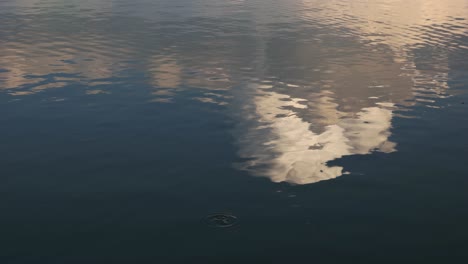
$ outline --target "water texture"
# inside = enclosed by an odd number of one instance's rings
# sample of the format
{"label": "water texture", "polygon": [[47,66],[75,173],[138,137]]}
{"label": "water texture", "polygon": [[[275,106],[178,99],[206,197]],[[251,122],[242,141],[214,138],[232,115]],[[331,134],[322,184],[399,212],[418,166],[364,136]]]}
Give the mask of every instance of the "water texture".
{"label": "water texture", "polygon": [[[450,263],[468,258],[468,192],[468,137],[468,0],[460,0],[162,0],[0,0],[0,156],[1,230],[0,256],[8,263],[190,263],[197,261],[239,263],[283,263],[287,260],[302,263]],[[237,224],[221,229],[206,224],[206,215],[230,214]]]}

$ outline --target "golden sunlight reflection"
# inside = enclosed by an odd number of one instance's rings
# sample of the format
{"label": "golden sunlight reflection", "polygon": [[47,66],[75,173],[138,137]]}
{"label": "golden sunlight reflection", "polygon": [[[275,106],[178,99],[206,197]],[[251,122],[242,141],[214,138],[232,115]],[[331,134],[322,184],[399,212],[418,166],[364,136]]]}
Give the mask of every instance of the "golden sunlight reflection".
{"label": "golden sunlight reflection", "polygon": [[[383,103],[370,107],[363,108],[352,117],[348,118],[336,119],[324,127],[322,132],[312,132],[310,123],[299,117],[295,110],[308,110],[307,100],[300,98],[293,98],[287,95],[259,89],[258,94],[254,99],[259,125],[251,128],[246,137],[240,154],[245,157],[257,157],[244,164],[243,168],[256,174],[269,177],[272,181],[279,182],[285,181],[297,184],[307,184],[338,177],[343,174],[343,168],[339,166],[327,166],[328,162],[347,155],[356,154],[367,154],[372,151],[391,152],[395,150],[395,143],[389,141],[393,103]],[[318,104],[324,109],[333,109],[338,112],[335,104],[327,100],[312,102]],[[262,129],[263,137],[270,139],[265,141],[253,135],[257,129]],[[328,94],[324,90],[322,94]],[[340,116],[346,116],[343,112]]]}
{"label": "golden sunlight reflection", "polygon": [[[112,13],[112,4],[89,4],[95,11],[110,10],[109,17],[82,16],[24,16],[26,27],[13,38],[0,42],[0,90],[16,98],[67,86],[73,82],[79,82],[88,99],[111,93],[105,89],[115,83],[114,77],[130,72],[128,80],[132,89],[142,89],[146,100],[157,103],[175,103],[178,95],[186,91],[192,103],[205,103],[209,106],[218,105],[230,116],[240,115],[236,130],[240,156],[247,159],[240,167],[254,174],[269,177],[272,181],[308,184],[338,177],[346,172],[346,167],[328,165],[332,161],[348,155],[367,154],[376,151],[389,153],[397,150],[397,144],[391,140],[392,119],[397,115],[396,111],[418,104],[438,109],[437,99],[448,97],[451,56],[456,56],[454,52],[468,49],[460,39],[468,35],[468,0],[352,0],[296,0],[292,1],[275,1],[265,6],[263,1],[216,3],[220,6],[214,11],[198,2],[188,8],[176,9],[178,15],[170,18],[132,9],[132,15]],[[73,35],[56,25],[57,21],[78,22]],[[234,20],[225,15],[238,12],[242,15]],[[107,25],[120,19],[125,22],[111,27]],[[132,79],[132,71],[142,71],[141,75]],[[88,5],[76,3],[79,9]]]}
{"label": "golden sunlight reflection", "polygon": [[12,95],[28,95],[54,88],[61,88],[72,82],[89,82],[90,88],[100,83],[92,81],[112,77],[113,71],[111,67],[112,63],[112,59],[108,57],[95,55],[93,59],[87,59],[85,54],[76,53],[76,54],[59,53],[54,56],[47,53],[31,56],[31,50],[35,50],[34,46],[25,46],[21,48],[8,49],[0,57],[0,64],[5,69],[0,73],[1,89],[6,90]]}
{"label": "golden sunlight reflection", "polygon": [[151,83],[154,88],[154,91],[152,91],[152,95],[157,96],[150,101],[154,102],[167,103],[172,102],[172,98],[175,94],[175,90],[180,86],[182,77],[181,76],[181,72],[182,70],[180,65],[178,65],[176,60],[170,57],[165,57],[155,56],[155,58],[150,61],[150,65],[148,71],[151,77]]}
{"label": "golden sunlight reflection", "polygon": [[[468,15],[466,11],[468,2],[463,0],[445,1],[414,1],[386,0],[345,2],[340,0],[325,1],[303,1],[302,18],[304,22],[318,22],[330,29],[329,37],[334,31],[343,33],[340,40],[328,40],[319,35],[305,44],[300,42],[286,47],[270,45],[268,52],[259,55],[260,68],[265,70],[267,64],[279,64],[276,60],[281,59],[289,64],[281,68],[271,68],[261,74],[269,76],[304,76],[300,85],[277,82],[267,84],[253,82],[249,84],[254,96],[248,111],[255,111],[254,115],[244,115],[250,120],[239,137],[239,155],[249,160],[240,167],[256,175],[269,177],[274,182],[288,182],[296,184],[308,184],[335,178],[345,173],[344,167],[327,165],[332,161],[347,155],[366,154],[376,151],[387,153],[396,151],[397,144],[390,140],[393,115],[398,106],[408,106],[421,102],[428,107],[436,107],[436,99],[448,96],[449,50],[464,48],[450,43],[450,38],[466,35]],[[419,49],[424,49],[431,55],[433,65],[421,65],[414,53]],[[352,45],[353,41],[361,42],[358,48]],[[429,53],[435,47],[439,47],[436,53]],[[347,41],[350,47],[344,46]],[[280,53],[281,57],[275,58]]]}

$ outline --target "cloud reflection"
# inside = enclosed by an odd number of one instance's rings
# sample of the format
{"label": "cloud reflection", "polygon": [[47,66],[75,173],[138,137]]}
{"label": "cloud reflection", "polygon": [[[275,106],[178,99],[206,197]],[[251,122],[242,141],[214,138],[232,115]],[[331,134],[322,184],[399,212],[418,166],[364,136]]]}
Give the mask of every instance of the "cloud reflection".
{"label": "cloud reflection", "polygon": [[[367,154],[372,151],[391,152],[395,150],[395,143],[389,141],[393,104],[387,103],[381,106],[367,107],[356,113],[354,117],[338,119],[336,123],[325,126],[322,132],[315,132],[311,130],[311,123],[304,120],[298,116],[295,109],[308,110],[306,99],[296,98],[270,91],[259,91],[254,100],[256,111],[257,125],[250,127],[241,144],[241,155],[245,157],[256,157],[243,164],[243,168],[256,174],[269,177],[276,182],[286,181],[297,184],[307,184],[338,177],[343,174],[343,168],[338,166],[327,166],[328,162],[347,155],[358,154]],[[337,105],[327,100],[312,102],[319,105],[323,108],[336,108]],[[269,140],[261,140],[265,137]],[[260,129],[261,133],[257,134]]]}
{"label": "cloud reflection", "polygon": [[[125,1],[75,3],[65,6],[59,1],[9,1],[0,2],[2,27],[0,34],[12,37],[0,42],[0,89],[13,97],[26,96],[52,89],[67,87],[71,83],[80,83],[84,94],[91,96],[111,94],[106,88],[117,84],[115,77],[138,72],[139,76],[125,80],[142,93],[147,93],[147,101],[158,103],[176,102],[182,91],[191,90],[190,99],[201,103],[221,105],[231,117],[240,114],[236,135],[239,142],[239,155],[249,160],[240,166],[255,175],[263,175],[277,182],[285,181],[297,184],[307,184],[338,177],[345,172],[345,168],[327,164],[346,155],[366,154],[376,151],[388,153],[396,150],[396,143],[390,140],[393,116],[396,110],[419,103],[431,107],[437,107],[437,99],[447,97],[451,55],[468,49],[462,40],[467,34],[468,8],[466,0],[439,1],[435,0],[377,0],[373,1],[315,0],[274,1],[265,6],[265,1],[188,1],[178,5],[169,0],[130,5]],[[18,32],[18,23],[23,25]]]}
{"label": "cloud reflection", "polygon": [[[326,1],[303,1],[302,20],[313,29],[296,28],[295,32],[316,32],[314,39],[290,32],[272,34],[265,41],[266,52],[260,56],[260,68],[269,69],[261,74],[280,77],[277,79],[295,80],[299,85],[275,81],[273,85],[250,83],[250,90],[254,90],[255,97],[247,111],[255,111],[244,124],[244,133],[239,133],[240,155],[248,160],[240,166],[256,175],[266,176],[275,182],[288,182],[296,184],[307,184],[335,178],[344,174],[345,168],[338,166],[329,166],[329,162],[347,155],[366,154],[376,151],[387,153],[396,151],[396,143],[390,140],[393,116],[397,106],[410,106],[420,102],[432,108],[438,99],[447,96],[450,51],[461,47],[454,45],[456,37],[466,34],[466,1],[454,1],[449,4],[435,1],[414,1],[404,4],[400,1],[356,1],[351,4],[340,0]],[[318,28],[318,24],[329,31],[323,34]],[[430,58],[419,57],[418,52]]]}

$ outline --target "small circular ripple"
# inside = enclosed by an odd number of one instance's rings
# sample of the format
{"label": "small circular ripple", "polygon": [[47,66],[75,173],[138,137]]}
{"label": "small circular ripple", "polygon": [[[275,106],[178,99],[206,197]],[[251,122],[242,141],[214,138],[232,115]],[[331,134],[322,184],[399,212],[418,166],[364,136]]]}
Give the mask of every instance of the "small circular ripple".
{"label": "small circular ripple", "polygon": [[235,216],[231,214],[227,213],[214,213],[216,214],[211,214],[205,217],[204,220],[205,223],[210,226],[220,228],[224,228],[231,227],[237,224],[238,220],[239,219]]}

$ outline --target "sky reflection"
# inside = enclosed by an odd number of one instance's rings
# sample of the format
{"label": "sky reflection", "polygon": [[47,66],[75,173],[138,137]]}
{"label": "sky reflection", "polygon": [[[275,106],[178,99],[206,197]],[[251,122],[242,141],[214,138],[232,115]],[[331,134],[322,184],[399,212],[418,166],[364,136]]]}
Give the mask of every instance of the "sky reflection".
{"label": "sky reflection", "polygon": [[[347,170],[339,166],[328,166],[327,162],[349,155],[368,154],[374,151],[389,153],[397,150],[397,143],[391,140],[392,119],[396,110],[418,104],[439,108],[436,100],[449,96],[450,57],[456,54],[467,54],[466,38],[468,29],[468,2],[463,0],[440,1],[434,0],[317,1],[276,1],[267,5],[262,1],[182,1],[177,4],[172,1],[149,2],[144,5],[130,5],[125,1],[98,1],[94,3],[71,2],[66,5],[61,1],[9,1],[1,2],[1,36],[6,36],[0,43],[0,92],[19,98],[80,83],[83,95],[110,96],[118,83],[125,82],[144,93],[148,103],[172,103],[178,100],[182,91],[197,90],[189,96],[194,101],[221,106],[227,114],[238,121],[235,133],[240,156],[249,160],[238,167],[278,182],[286,181],[297,184],[307,184],[338,177]],[[138,78],[131,77],[134,72],[139,72]]]}

